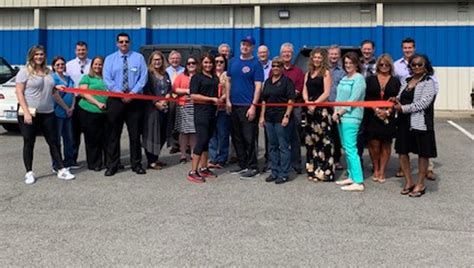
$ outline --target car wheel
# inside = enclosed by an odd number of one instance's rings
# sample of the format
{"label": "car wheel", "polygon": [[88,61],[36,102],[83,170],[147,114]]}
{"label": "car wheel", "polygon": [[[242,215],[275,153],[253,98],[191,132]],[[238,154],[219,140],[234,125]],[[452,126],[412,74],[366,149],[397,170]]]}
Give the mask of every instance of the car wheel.
{"label": "car wheel", "polygon": [[8,131],[11,132],[19,132],[20,128],[19,130],[19,125],[17,124],[2,124],[3,128]]}

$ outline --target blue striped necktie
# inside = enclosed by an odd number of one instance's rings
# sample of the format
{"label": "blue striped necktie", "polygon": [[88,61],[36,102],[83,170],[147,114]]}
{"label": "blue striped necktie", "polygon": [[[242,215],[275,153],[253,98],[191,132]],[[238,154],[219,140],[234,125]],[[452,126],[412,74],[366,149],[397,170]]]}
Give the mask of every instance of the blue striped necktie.
{"label": "blue striped necktie", "polygon": [[128,64],[127,55],[123,55],[123,79],[122,84],[123,92],[128,93],[129,91],[128,74]]}

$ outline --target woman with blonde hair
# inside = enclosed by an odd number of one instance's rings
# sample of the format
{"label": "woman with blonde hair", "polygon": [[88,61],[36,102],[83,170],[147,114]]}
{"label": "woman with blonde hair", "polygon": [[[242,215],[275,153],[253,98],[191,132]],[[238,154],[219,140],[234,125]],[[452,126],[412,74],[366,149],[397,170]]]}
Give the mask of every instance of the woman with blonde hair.
{"label": "woman with blonde hair", "polygon": [[[365,108],[364,113],[363,126],[369,148],[369,153],[374,167],[373,181],[381,183],[385,182],[385,167],[387,166],[391,153],[392,140],[395,136],[396,126],[394,114],[391,108]],[[392,58],[387,54],[383,54],[376,60],[376,75],[367,77],[366,82],[367,86],[365,99],[366,101],[387,100],[392,97],[396,97],[400,89],[400,82],[393,74],[394,70]]]}
{"label": "woman with blonde hair", "polygon": [[18,119],[21,132],[24,141],[23,152],[23,159],[26,170],[25,181],[26,184],[33,184],[36,180],[35,175],[32,170],[34,146],[36,139],[37,129],[41,130],[49,147],[51,157],[56,164],[58,170],[57,177],[63,180],[71,180],[75,178],[64,166],[59,149],[54,108],[53,93],[55,99],[62,99],[55,91],[55,83],[50,70],[47,66],[45,48],[38,45],[30,48],[27,57],[26,67],[21,69],[16,76],[16,94],[19,102]]}
{"label": "woman with blonde hair", "polygon": [[312,181],[330,181],[334,180],[335,165],[334,156],[334,144],[331,137],[332,129],[331,110],[326,107],[321,107],[311,106],[311,104],[316,104],[326,102],[329,97],[332,81],[328,60],[328,54],[326,50],[321,48],[315,48],[310,54],[308,62],[308,71],[305,76],[303,91],[303,98],[306,104],[310,104],[307,109],[305,130],[306,134],[305,141],[307,152],[307,157],[306,168],[308,175],[308,179]]}
{"label": "woman with blonde hair", "polygon": [[[160,152],[165,143],[167,138],[168,112],[168,102],[163,100],[155,100],[153,101],[146,101],[145,114],[145,121],[143,133],[143,146],[145,150],[148,163],[148,168],[158,170],[162,169],[166,164],[158,160]],[[148,81],[144,88],[144,94],[154,96],[168,98],[170,96],[172,89],[171,79],[166,71],[167,63],[162,52],[158,51],[154,51],[150,56],[148,60]]]}

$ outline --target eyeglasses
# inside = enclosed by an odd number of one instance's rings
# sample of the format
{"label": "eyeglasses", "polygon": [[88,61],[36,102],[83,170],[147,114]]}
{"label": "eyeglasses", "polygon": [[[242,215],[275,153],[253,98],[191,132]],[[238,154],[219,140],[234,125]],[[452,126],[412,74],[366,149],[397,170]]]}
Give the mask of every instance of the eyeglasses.
{"label": "eyeglasses", "polygon": [[389,64],[381,63],[378,65],[381,67],[390,67],[390,65]]}
{"label": "eyeglasses", "polygon": [[65,64],[63,63],[57,63],[53,66],[59,67],[60,66],[65,66]]}
{"label": "eyeglasses", "polygon": [[127,44],[131,42],[128,40],[121,40],[119,41],[118,42],[118,43],[123,44],[125,44],[123,43]]}
{"label": "eyeglasses", "polygon": [[216,60],[216,62],[215,60],[216,64],[223,64],[226,62],[222,60]]}
{"label": "eyeglasses", "polygon": [[196,65],[196,62],[192,61],[194,62],[187,62],[187,65]]}
{"label": "eyeglasses", "polygon": [[416,63],[414,62],[409,65],[413,68],[420,68],[424,67],[424,63]]}
{"label": "eyeglasses", "polygon": [[279,68],[283,66],[280,64],[272,64],[272,68]]}

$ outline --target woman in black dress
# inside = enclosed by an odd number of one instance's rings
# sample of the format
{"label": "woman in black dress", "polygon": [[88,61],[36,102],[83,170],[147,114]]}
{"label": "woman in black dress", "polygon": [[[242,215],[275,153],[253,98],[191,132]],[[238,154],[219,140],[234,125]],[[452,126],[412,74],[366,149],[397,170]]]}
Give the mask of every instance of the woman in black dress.
{"label": "woman in black dress", "polygon": [[[334,180],[335,163],[334,160],[334,144],[331,137],[332,120],[331,119],[331,110],[325,107],[308,106],[306,118],[305,134],[306,132],[305,142],[307,153],[306,169],[308,174],[308,179],[312,181],[330,181]],[[332,82],[331,74],[329,69],[327,53],[326,49],[316,48],[310,53],[308,71],[305,76],[305,80],[303,90],[303,98],[306,104],[314,104],[326,102],[329,96]]]}
{"label": "woman in black dress", "polygon": [[[158,170],[162,169],[166,164],[158,160],[160,152],[166,142],[167,136],[167,119],[168,105],[166,101],[162,100],[158,100],[154,101],[147,101],[145,105],[145,121],[143,133],[143,146],[145,150],[148,163],[148,168]],[[166,61],[164,55],[159,51],[154,51],[150,56],[148,62],[148,67],[149,71],[147,84],[144,89],[144,94],[149,95],[163,97],[170,97],[172,87],[170,79],[166,71]]]}
{"label": "woman in black dress", "polygon": [[[399,154],[400,164],[405,176],[406,182],[401,192],[402,196],[407,194],[411,197],[421,197],[425,192],[425,187],[424,182],[427,171],[429,159],[437,157],[437,153],[434,129],[434,102],[437,94],[437,90],[435,82],[432,77],[434,73],[433,68],[427,56],[416,54],[409,59],[409,67],[412,76],[403,81],[397,98],[392,98],[396,103],[394,107],[398,113],[398,130],[396,136],[395,150]],[[418,155],[418,182],[415,184],[412,179],[409,153],[414,153]]]}
{"label": "woman in black dress", "polygon": [[[365,133],[369,148],[369,153],[374,167],[373,181],[382,183],[385,182],[385,168],[390,160],[392,140],[394,137],[396,129],[396,124],[394,114],[391,108],[365,108],[364,115],[363,125],[365,129]],[[382,100],[387,100],[392,97],[396,97],[400,89],[400,82],[393,74],[394,69],[392,58],[387,54],[383,54],[377,59],[376,66],[376,75],[367,77],[366,82],[367,86],[365,100],[369,101]]]}

